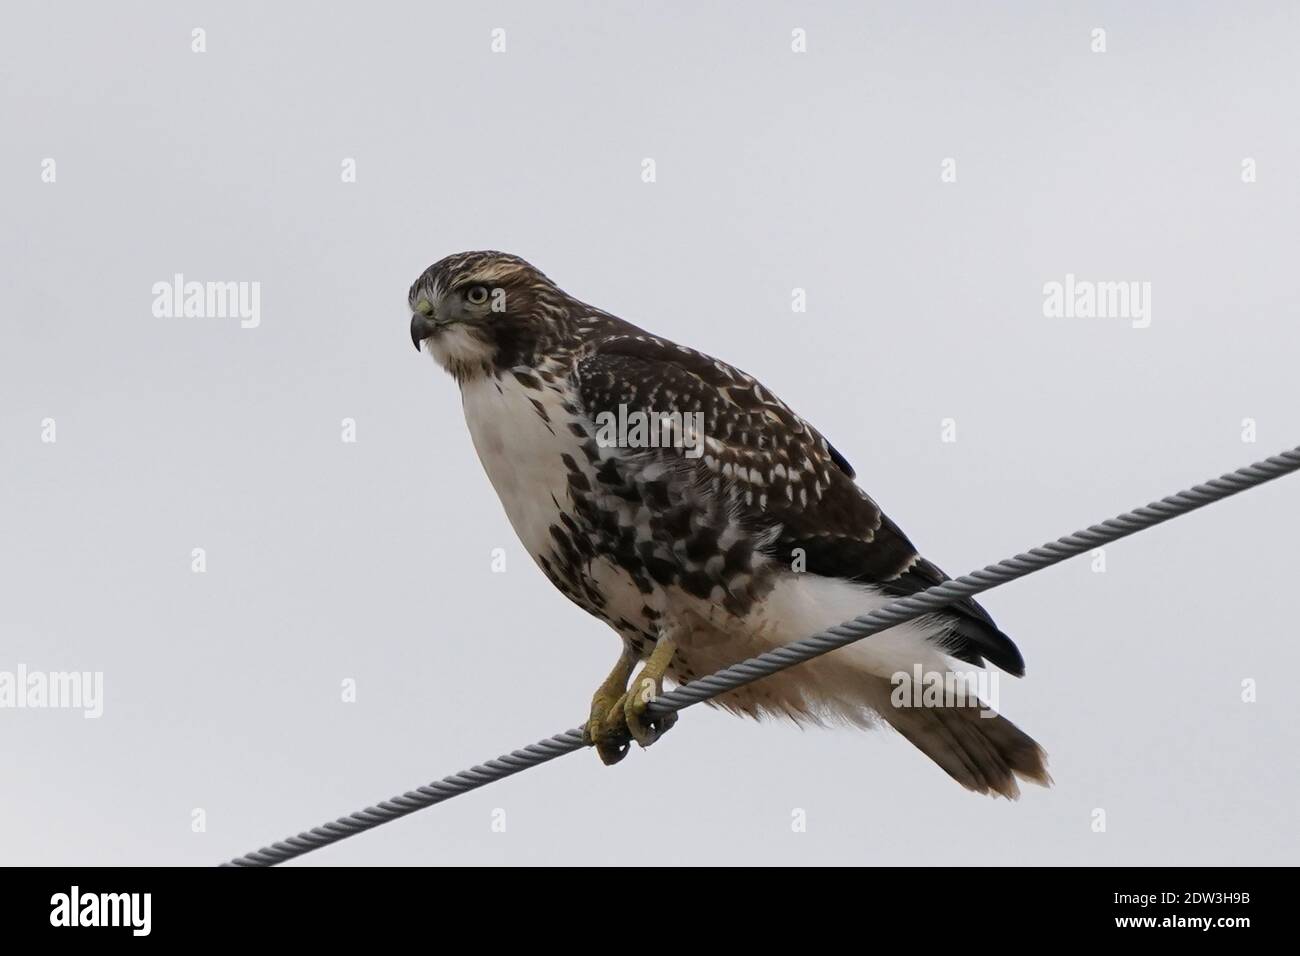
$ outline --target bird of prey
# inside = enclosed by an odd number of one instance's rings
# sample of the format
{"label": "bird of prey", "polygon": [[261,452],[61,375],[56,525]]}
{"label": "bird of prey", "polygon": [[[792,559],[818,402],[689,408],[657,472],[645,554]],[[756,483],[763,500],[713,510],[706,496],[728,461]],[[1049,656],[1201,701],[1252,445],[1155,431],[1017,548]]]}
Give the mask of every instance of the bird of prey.
{"label": "bird of prey", "polygon": [[[947,579],[855,483],[851,464],[823,436],[756,379],[724,362],[655,335],[568,295],[539,270],[514,255],[482,250],[452,255],[430,266],[409,289],[410,333],[459,384],[467,425],[479,458],[520,541],[557,589],[618,632],[622,647],[618,662],[592,698],[585,736],[606,764],[623,758],[632,740],[647,747],[673,722],[646,713],[666,677],[679,684],[830,627]],[[1021,653],[981,606],[969,599],[720,696],[711,703],[741,715],[789,717],[800,723],[889,724],[968,790],[1015,798],[1018,779],[1048,785],[1045,753],[1034,740],[992,710],[938,700],[934,706],[903,706],[891,695],[899,673],[950,673],[959,661],[1024,674]],[[605,430],[613,422],[633,422],[636,412],[665,422],[668,441],[654,442],[633,428]],[[688,420],[702,425],[692,443]]]}

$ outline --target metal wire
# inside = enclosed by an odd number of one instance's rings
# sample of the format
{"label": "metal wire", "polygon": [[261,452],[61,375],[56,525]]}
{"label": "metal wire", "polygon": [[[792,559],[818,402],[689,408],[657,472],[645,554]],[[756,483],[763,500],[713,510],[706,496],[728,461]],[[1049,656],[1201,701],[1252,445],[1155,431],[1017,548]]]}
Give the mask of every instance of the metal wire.
{"label": "metal wire", "polygon": [[[872,612],[693,681],[657,698],[648,709],[653,716],[663,716],[683,709],[963,599],[1024,576],[1300,469],[1300,446],[983,568],[888,604]],[[564,732],[236,858],[222,866],[273,866],[585,747],[581,726]]]}

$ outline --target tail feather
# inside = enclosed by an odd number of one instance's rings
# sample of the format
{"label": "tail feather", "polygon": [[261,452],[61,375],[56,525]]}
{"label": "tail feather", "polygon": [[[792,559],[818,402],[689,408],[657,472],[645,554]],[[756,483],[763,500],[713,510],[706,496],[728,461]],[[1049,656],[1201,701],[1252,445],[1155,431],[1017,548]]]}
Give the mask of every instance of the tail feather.
{"label": "tail feather", "polygon": [[709,701],[712,705],[750,717],[781,716],[802,724],[846,723],[867,728],[883,719],[962,786],[979,793],[1016,799],[1019,795],[1018,780],[1050,787],[1046,753],[1040,745],[1006,718],[986,708],[968,705],[896,707],[891,698],[892,684],[888,679],[856,670],[831,668],[814,661],[805,663]]}
{"label": "tail feather", "polygon": [[929,757],[962,786],[975,792],[1015,799],[1020,795],[1017,778],[1046,787],[1052,782],[1046,766],[1046,753],[1034,740],[1001,715],[967,706],[899,708],[887,705],[881,709],[882,716],[910,742]]}
{"label": "tail feather", "polygon": [[[911,675],[918,666],[926,675],[951,673],[953,656],[974,663],[986,659],[1020,674],[1024,669],[1018,650],[973,601],[955,626],[951,615],[926,615],[728,692],[711,701],[714,706],[752,717],[784,717],[801,724],[846,724],[866,728],[886,721],[959,783],[976,792],[1014,798],[1019,794],[1018,780],[1049,785],[1045,753],[1037,743],[1008,720],[980,706],[960,706],[967,701],[949,700],[950,706],[894,706],[895,681],[899,674]],[[807,573],[778,576],[753,620],[694,618],[684,631],[671,664],[670,678],[682,684],[888,604],[891,596],[874,586]],[[977,634],[970,623],[983,624]]]}

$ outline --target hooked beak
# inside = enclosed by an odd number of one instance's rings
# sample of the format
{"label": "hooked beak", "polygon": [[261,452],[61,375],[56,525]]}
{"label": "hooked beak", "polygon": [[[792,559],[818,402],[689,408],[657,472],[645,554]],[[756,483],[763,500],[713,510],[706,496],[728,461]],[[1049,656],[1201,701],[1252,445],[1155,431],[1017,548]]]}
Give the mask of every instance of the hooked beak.
{"label": "hooked beak", "polygon": [[421,341],[435,334],[440,325],[430,316],[418,312],[412,315],[410,328],[412,341],[415,348],[419,352]]}

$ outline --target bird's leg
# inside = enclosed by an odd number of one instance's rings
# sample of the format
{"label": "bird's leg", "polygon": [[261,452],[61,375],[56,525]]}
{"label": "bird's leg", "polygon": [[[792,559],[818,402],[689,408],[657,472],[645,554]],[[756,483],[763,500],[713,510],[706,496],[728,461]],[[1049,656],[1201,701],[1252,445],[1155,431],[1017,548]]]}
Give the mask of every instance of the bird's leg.
{"label": "bird's leg", "polygon": [[676,650],[676,640],[665,634],[661,634],[650,657],[635,678],[618,706],[605,718],[605,728],[613,730],[623,729],[643,747],[648,747],[673,726],[678,718],[675,713],[662,717],[646,718],[647,707],[662,693],[664,675],[671,663]]}
{"label": "bird's leg", "polygon": [[636,662],[636,656],[630,647],[625,644],[623,651],[613,669],[592,697],[589,720],[584,727],[584,742],[596,748],[602,762],[607,765],[615,764],[626,755],[630,746],[626,726],[606,726],[606,717],[619,705],[626,692],[628,681]]}

